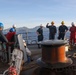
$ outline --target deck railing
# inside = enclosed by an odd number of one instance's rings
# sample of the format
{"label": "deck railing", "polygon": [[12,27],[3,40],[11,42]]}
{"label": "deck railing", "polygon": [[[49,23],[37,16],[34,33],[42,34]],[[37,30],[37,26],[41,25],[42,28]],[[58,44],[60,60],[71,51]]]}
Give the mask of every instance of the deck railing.
{"label": "deck railing", "polygon": [[[36,32],[23,32],[19,33],[18,31],[18,34],[22,34],[23,38],[26,42],[28,44],[37,44],[37,36]],[[49,38],[49,32],[43,32],[44,40],[48,40]],[[65,39],[69,39],[70,35],[70,33],[68,31],[65,36]],[[56,40],[58,37],[58,32],[55,37]]]}
{"label": "deck railing", "polygon": [[29,31],[28,33],[19,33],[17,34],[22,34],[23,39],[25,40],[27,44],[37,44],[37,36],[35,35],[31,35],[33,34],[29,35]]}

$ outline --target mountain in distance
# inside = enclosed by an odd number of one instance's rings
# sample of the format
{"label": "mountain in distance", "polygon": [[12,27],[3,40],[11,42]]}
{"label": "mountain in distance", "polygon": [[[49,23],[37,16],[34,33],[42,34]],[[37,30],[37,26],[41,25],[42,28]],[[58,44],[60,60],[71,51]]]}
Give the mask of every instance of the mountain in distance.
{"label": "mountain in distance", "polygon": [[[18,27],[20,28],[16,28],[16,32],[19,33],[24,33],[30,30],[28,29],[30,28],[24,27]],[[9,32],[10,28],[6,29],[3,31],[6,35],[7,32]]]}
{"label": "mountain in distance", "polygon": [[[34,39],[35,40],[37,40],[37,36],[36,32],[39,27],[40,26],[37,26],[33,28],[22,27],[16,28],[16,29],[17,34],[22,34],[23,37],[26,41],[26,35],[28,35],[28,38],[29,42]],[[49,39],[49,29],[45,27],[43,27],[43,30],[44,40]],[[69,38],[70,37],[70,33],[69,30],[66,34],[66,38]],[[3,32],[5,33],[3,34],[7,34],[7,32],[8,32],[10,28],[9,28],[7,30],[6,28]],[[57,30],[56,39],[58,36],[58,28],[57,26]],[[68,28],[69,28],[69,27],[68,26]],[[27,33],[29,34],[26,34]]]}
{"label": "mountain in distance", "polygon": [[[33,28],[22,27],[16,28],[16,32],[19,34],[20,33],[32,32],[36,32],[39,27],[40,26],[37,26]],[[48,28],[44,27],[43,28],[43,32],[48,32],[50,30]],[[3,31],[5,34],[9,31],[10,28],[6,29]],[[57,29],[58,31],[58,26]],[[69,26],[68,28],[70,28]]]}
{"label": "mountain in distance", "polygon": [[[29,29],[29,32],[36,32],[37,30],[40,26],[36,26],[36,27]],[[48,28],[44,27],[43,26],[43,31],[48,31]]]}
{"label": "mountain in distance", "polygon": [[[36,32],[39,27],[40,26],[37,26],[33,28],[22,27],[16,28],[16,32],[18,33],[22,33],[31,32]],[[10,28],[6,29],[2,32],[6,33],[9,32]],[[44,27],[43,26],[43,31],[48,31],[48,28]]]}

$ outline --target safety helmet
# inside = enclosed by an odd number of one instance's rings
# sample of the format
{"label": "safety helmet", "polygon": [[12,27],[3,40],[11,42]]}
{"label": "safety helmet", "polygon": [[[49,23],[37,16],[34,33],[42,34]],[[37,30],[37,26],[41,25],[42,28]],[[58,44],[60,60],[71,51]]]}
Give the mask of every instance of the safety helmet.
{"label": "safety helmet", "polygon": [[71,25],[75,25],[73,21],[71,24]]}
{"label": "safety helmet", "polygon": [[43,28],[42,24],[40,24],[40,27]]}
{"label": "safety helmet", "polygon": [[16,29],[12,28],[8,31],[13,32],[15,32],[15,30]]}
{"label": "safety helmet", "polygon": [[2,24],[0,21],[0,27],[3,28],[4,28],[3,22]]}
{"label": "safety helmet", "polygon": [[62,21],[61,24],[64,24],[64,21]]}
{"label": "safety helmet", "polygon": [[13,27],[16,28],[16,26],[17,25],[13,24]]}
{"label": "safety helmet", "polygon": [[54,24],[54,21],[52,21],[51,24]]}

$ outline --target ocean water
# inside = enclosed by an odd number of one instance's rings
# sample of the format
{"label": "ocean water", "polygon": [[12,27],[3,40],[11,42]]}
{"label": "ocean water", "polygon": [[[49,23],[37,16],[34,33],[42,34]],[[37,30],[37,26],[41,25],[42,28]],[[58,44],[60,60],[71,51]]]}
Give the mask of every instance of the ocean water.
{"label": "ocean water", "polygon": [[[37,43],[37,36],[36,32],[29,32],[25,34],[22,34],[24,40],[29,44],[33,43]],[[44,33],[43,31],[44,39],[44,40],[48,40],[49,38],[49,32],[45,31]],[[65,39],[69,39],[70,35],[70,32],[68,31],[65,36]],[[58,33],[56,33],[55,38],[56,40],[58,36]]]}

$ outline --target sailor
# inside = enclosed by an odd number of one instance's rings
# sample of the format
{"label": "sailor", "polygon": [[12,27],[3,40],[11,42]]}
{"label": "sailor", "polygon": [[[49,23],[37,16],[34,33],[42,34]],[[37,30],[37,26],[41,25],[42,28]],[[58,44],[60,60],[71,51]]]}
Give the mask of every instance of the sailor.
{"label": "sailor", "polygon": [[49,40],[54,40],[55,39],[55,35],[57,31],[55,24],[54,26],[54,21],[52,21],[50,27],[49,25],[48,27],[49,23],[47,23],[46,27],[49,28]]}
{"label": "sailor", "polygon": [[32,59],[31,56],[31,52],[27,46],[25,40],[23,40],[24,45],[27,55],[27,57],[28,61],[27,59],[28,64]]}
{"label": "sailor", "polygon": [[64,39],[64,37],[67,31],[68,31],[68,28],[65,24],[64,26],[64,21],[62,21],[60,26],[59,27],[58,31],[59,31],[58,35],[59,33],[58,38],[59,39],[65,40]]}
{"label": "sailor", "polygon": [[4,26],[3,23],[0,22],[0,42],[4,43],[4,42],[8,43],[8,41],[6,37],[5,36],[2,31],[3,31]]}
{"label": "sailor", "polygon": [[[38,38],[38,42],[44,41],[43,40],[43,28],[42,23],[39,28],[38,28],[36,32],[37,32]],[[42,45],[38,44],[38,48],[41,48],[41,46]]]}
{"label": "sailor", "polygon": [[[6,48],[8,44],[9,45],[10,44],[8,40],[3,33],[3,29],[4,27],[3,23],[0,22],[0,40],[2,48],[3,48],[8,49]],[[3,57],[2,55],[3,59],[5,59],[4,57]],[[6,44],[7,44],[7,45],[6,46]],[[4,49],[2,49],[2,50],[3,50]],[[6,60],[7,60],[8,59],[6,59]],[[4,60],[4,62],[5,62],[5,61]]]}
{"label": "sailor", "polygon": [[73,21],[71,24],[72,25],[69,30],[70,32],[70,45],[72,45],[76,44],[76,27]]}
{"label": "sailor", "polygon": [[13,51],[15,44],[17,40],[16,39],[16,33],[14,28],[11,28],[7,34],[6,33],[6,37],[10,43],[11,47],[12,52]]}
{"label": "sailor", "polygon": [[28,48],[26,44],[25,40],[23,40],[24,46],[26,50],[27,56],[31,56],[31,52]]}
{"label": "sailor", "polygon": [[[14,28],[11,28],[7,34],[6,33],[6,38],[7,38],[10,44],[8,46],[8,43],[6,47],[7,51],[7,63],[10,62],[10,56],[9,55],[11,54],[15,47],[17,39],[16,38],[16,33]],[[9,52],[9,48],[10,46],[10,50]]]}

